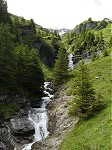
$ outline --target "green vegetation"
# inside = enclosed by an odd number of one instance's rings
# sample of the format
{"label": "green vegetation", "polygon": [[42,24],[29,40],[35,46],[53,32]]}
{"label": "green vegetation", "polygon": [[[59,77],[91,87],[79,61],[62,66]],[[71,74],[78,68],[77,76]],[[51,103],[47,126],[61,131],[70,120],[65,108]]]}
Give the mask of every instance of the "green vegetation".
{"label": "green vegetation", "polygon": [[88,66],[84,64],[84,61],[80,61],[75,69],[75,72],[74,72],[76,76],[75,77],[73,80],[73,86],[75,93],[74,92],[75,96],[74,99],[70,102],[69,115],[72,116],[78,116],[80,118],[88,118],[95,114],[98,111],[102,109],[102,103],[99,98],[98,100],[95,96],[95,93],[93,88],[92,86],[91,79],[89,74],[90,72],[87,67]]}
{"label": "green vegetation", "polygon": [[77,62],[83,58],[87,57],[92,55],[92,60],[96,59],[98,55],[98,51],[102,51],[108,48],[109,47],[111,47],[112,40],[111,37],[111,21],[107,21],[107,23],[105,20],[99,21],[92,21],[92,20],[90,17],[89,19],[85,21],[79,25],[74,29],[70,31],[66,34],[62,36],[62,42],[65,48],[67,49],[68,53],[73,53],[75,57],[74,61]]}
{"label": "green vegetation", "polygon": [[57,58],[55,61],[55,63],[53,73],[53,81],[54,85],[62,85],[60,84],[64,83],[65,78],[67,73],[68,66],[67,55],[66,50],[62,48],[60,48],[58,53]]}
{"label": "green vegetation", "polygon": [[[88,63],[88,67],[90,71],[90,75],[92,79],[93,87],[98,96],[98,98],[102,99],[102,101],[105,105],[104,109],[99,113],[94,115],[91,119],[83,121],[81,121],[72,128],[71,130],[66,136],[62,143],[61,142],[60,150],[88,150],[86,149],[95,150],[111,150],[111,96],[112,90],[111,92],[112,87],[111,86],[112,82],[111,75],[111,59],[110,55],[106,57],[102,57],[97,60],[92,62],[89,65]],[[71,82],[70,80],[67,84],[69,87],[69,89],[72,85],[72,81],[73,79],[71,78]],[[75,77],[74,76],[74,71],[70,72],[72,73],[69,73],[71,77]],[[70,92],[73,93],[73,91]]]}
{"label": "green vegetation", "polygon": [[[23,17],[19,17],[8,13],[7,10],[7,2],[4,0],[0,0],[0,108],[0,116],[2,115],[1,114],[5,114],[6,119],[8,115],[9,112],[9,116],[13,115],[16,110],[19,110],[19,107],[16,109],[12,107],[12,103],[16,104],[14,99],[12,99],[11,104],[6,100],[1,99],[5,96],[13,97],[18,95],[19,96],[23,98],[23,97],[27,99],[27,102],[31,102],[37,103],[38,99],[40,102],[40,100],[43,95],[43,89],[44,81],[51,81],[52,76],[52,72],[51,71],[55,61],[56,56],[60,47],[60,37],[57,31],[53,32],[51,32],[47,29],[42,28],[41,26],[34,23],[33,19],[27,20],[26,21]],[[16,103],[17,107],[19,104]]]}
{"label": "green vegetation", "polygon": [[[112,82],[111,75],[111,64],[110,51],[112,50],[111,21],[106,22],[104,20],[96,22],[92,21],[92,18],[90,18],[86,21],[77,26],[77,34],[74,29],[64,35],[61,40],[57,31],[50,31],[44,28],[39,25],[34,23],[33,19],[26,20],[22,17],[20,17],[7,13],[7,4],[5,0],[0,0],[0,118],[11,118],[12,115],[22,107],[20,106],[26,106],[15,101],[15,97],[18,96],[26,99],[27,102],[32,104],[33,102],[37,103],[43,95],[43,87],[44,81],[53,81],[55,88],[59,85],[63,84],[68,80],[66,86],[68,87],[66,91],[67,95],[75,95],[74,99],[71,103],[71,112],[77,116],[81,118],[85,117],[87,120],[82,120],[76,125],[73,128],[66,136],[64,140],[61,145],[60,150],[103,150],[111,150],[110,138],[111,134],[110,130],[111,124],[111,115],[110,111],[111,99],[111,86]],[[67,59],[67,53],[73,53],[75,57],[73,58],[76,63],[83,58],[91,57],[92,61],[90,64],[86,65],[79,65],[79,68],[75,69],[67,74],[67,68],[68,64]],[[105,107],[101,110],[102,106],[102,102]],[[4,99],[4,97],[10,97],[10,99]],[[102,52],[101,56],[98,52]],[[100,109],[100,112],[96,111]],[[87,67],[88,66],[89,70],[88,71]],[[88,27],[85,25],[88,24]],[[89,119],[86,118],[89,116]]]}

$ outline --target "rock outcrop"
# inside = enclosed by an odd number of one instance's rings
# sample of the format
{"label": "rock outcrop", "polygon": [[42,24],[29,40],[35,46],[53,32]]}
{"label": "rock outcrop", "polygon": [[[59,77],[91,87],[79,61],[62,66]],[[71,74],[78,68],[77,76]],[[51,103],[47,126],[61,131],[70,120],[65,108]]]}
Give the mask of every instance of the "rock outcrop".
{"label": "rock outcrop", "polygon": [[0,150],[14,150],[15,144],[12,137],[10,130],[11,129],[7,126],[9,125],[3,124],[1,125],[0,126]]}
{"label": "rock outcrop", "polygon": [[97,22],[95,21],[89,21],[85,23],[81,23],[80,25],[76,26],[74,30],[76,34],[78,34],[82,31],[90,30],[91,29],[97,26]]}
{"label": "rock outcrop", "polygon": [[11,125],[12,133],[14,136],[29,136],[34,134],[35,132],[35,128],[34,127],[28,119],[27,115],[26,117],[18,118],[14,118],[10,120]]}
{"label": "rock outcrop", "polygon": [[66,96],[65,91],[66,90],[61,90],[61,92],[57,93],[54,98],[53,101],[50,102],[48,106],[49,114],[49,121],[48,128],[50,133],[49,137],[40,142],[36,142],[36,143],[32,145],[32,150],[58,150],[61,143],[65,135],[71,128],[71,127],[77,123],[79,119],[77,118],[72,119],[68,117],[68,106],[69,108],[68,101],[74,98],[72,97],[74,96]]}

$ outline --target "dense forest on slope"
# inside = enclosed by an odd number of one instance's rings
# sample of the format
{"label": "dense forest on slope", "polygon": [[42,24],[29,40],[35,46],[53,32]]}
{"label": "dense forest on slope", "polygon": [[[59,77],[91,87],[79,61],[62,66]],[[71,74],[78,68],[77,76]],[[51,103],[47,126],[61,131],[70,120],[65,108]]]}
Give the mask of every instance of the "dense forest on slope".
{"label": "dense forest on slope", "polygon": [[[50,68],[52,68],[54,64],[54,62],[60,46],[60,38],[59,34],[55,31],[51,32],[49,30],[42,27],[41,26],[34,23],[33,19],[29,20],[25,20],[23,17],[19,17],[8,13],[7,8],[7,2],[3,0],[0,0],[0,109],[1,115],[5,113],[8,114],[8,112],[5,111],[9,111],[9,116],[14,112],[13,106],[13,102],[16,110],[17,107],[17,109],[24,106],[25,105],[30,102],[31,104],[40,101],[41,97],[43,94],[43,84],[45,80],[51,80],[51,74]],[[20,101],[21,98],[25,98],[25,103],[24,101],[22,105]]]}
{"label": "dense forest on slope", "polygon": [[[0,119],[6,118],[11,118],[12,115],[21,108],[29,105],[38,107],[39,104],[43,95],[43,89],[44,81],[52,81],[55,87],[55,90],[57,90],[59,86],[63,85],[66,89],[66,95],[72,95],[75,97],[69,104],[70,106],[68,115],[73,117],[79,117],[81,121],[73,128],[72,132],[68,133],[63,142],[60,149],[64,150],[79,149],[111,149],[109,140],[110,136],[110,112],[111,78],[110,80],[111,74],[111,65],[110,54],[112,49],[111,20],[94,21],[90,18],[77,26],[72,30],[68,31],[67,33],[60,37],[58,32],[56,30],[52,30],[46,29],[34,23],[33,19],[29,20],[8,13],[7,8],[7,4],[5,0],[0,0]],[[74,70],[68,71],[68,67],[67,54],[73,53],[73,55]],[[89,59],[90,64],[86,65],[84,64],[88,63],[86,59]],[[78,62],[83,59],[85,59],[85,61]]]}

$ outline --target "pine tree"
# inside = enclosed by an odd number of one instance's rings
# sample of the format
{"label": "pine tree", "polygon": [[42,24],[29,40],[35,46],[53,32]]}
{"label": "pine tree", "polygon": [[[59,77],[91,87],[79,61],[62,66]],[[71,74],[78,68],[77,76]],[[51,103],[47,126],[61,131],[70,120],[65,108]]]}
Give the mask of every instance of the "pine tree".
{"label": "pine tree", "polygon": [[70,115],[75,115],[81,118],[85,118],[89,117],[95,113],[95,111],[96,111],[102,108],[102,104],[101,101],[96,99],[94,90],[92,86],[91,79],[89,75],[89,71],[87,67],[88,66],[84,64],[84,61],[80,61],[82,62],[79,62],[77,69],[75,73],[76,73],[76,77],[74,83],[75,93],[75,97],[71,102],[69,112]]}
{"label": "pine tree", "polygon": [[15,65],[16,67],[15,61],[15,57],[14,48],[13,37],[11,33],[10,34],[10,30],[9,26],[1,24],[0,25],[0,93],[4,93],[14,91],[15,87],[14,86],[15,82],[14,79]]}
{"label": "pine tree", "polygon": [[66,50],[61,47],[59,50],[57,57],[57,59],[55,61],[54,69],[53,73],[54,77],[53,75],[54,79],[53,83],[54,81],[54,84],[59,85],[57,84],[62,84],[64,82],[64,78],[66,75],[68,67],[68,63]]}
{"label": "pine tree", "polygon": [[39,56],[36,50],[32,49],[33,50],[29,50],[28,47],[20,45],[16,47],[17,55],[17,74],[16,78],[18,87],[18,91],[21,95],[23,94],[24,96],[31,97],[31,96],[34,97],[41,97],[42,90],[42,86],[44,81],[43,75],[39,62]]}
{"label": "pine tree", "polygon": [[42,93],[42,89],[43,91],[42,87],[44,83],[44,79],[42,70],[39,63],[39,56],[36,50],[34,49],[32,49],[29,54],[29,58],[28,63],[25,69],[26,69],[25,72],[26,79],[24,83],[24,86],[27,91],[28,91],[30,97],[31,96],[38,97],[40,98]]}

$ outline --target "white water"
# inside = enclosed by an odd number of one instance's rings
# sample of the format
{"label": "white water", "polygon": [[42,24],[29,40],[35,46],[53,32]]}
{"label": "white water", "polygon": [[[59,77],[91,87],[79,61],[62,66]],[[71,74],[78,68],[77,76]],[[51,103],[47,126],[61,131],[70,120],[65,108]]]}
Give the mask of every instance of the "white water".
{"label": "white water", "polygon": [[73,59],[73,54],[69,54],[68,57],[68,62],[69,60],[68,66],[69,70],[73,70],[73,66],[74,68],[72,57]]}
{"label": "white water", "polygon": [[[45,91],[44,89],[44,93],[48,96],[42,98],[43,100],[41,107],[42,108],[32,108],[31,112],[30,110],[29,113],[29,119],[33,124],[35,128],[34,140],[33,143],[32,143],[25,145],[25,147],[21,150],[31,150],[31,148],[32,144],[36,142],[36,141],[40,141],[45,138],[49,135],[49,133],[47,129],[48,122],[49,118],[48,119],[47,111],[46,107],[49,102],[50,102],[52,97],[54,96],[50,94],[47,90],[52,91],[50,90],[53,90],[48,87],[50,83],[51,82],[45,82],[44,87]],[[69,70],[73,70],[73,66],[74,68],[72,57],[73,59],[73,54],[69,54],[68,57],[69,64],[68,65]]]}
{"label": "white water", "polygon": [[47,90],[51,91],[52,90],[48,87],[50,83],[49,82],[45,82],[44,85],[44,93],[48,95],[47,96],[42,98],[43,100],[42,104],[40,108],[32,108],[31,112],[30,110],[29,113],[29,119],[34,126],[35,127],[34,142],[26,145],[25,146],[22,150],[31,150],[31,148],[32,144],[36,142],[36,141],[40,141],[45,138],[49,135],[49,133],[47,129],[48,120],[49,120],[47,113],[47,109],[46,108],[47,104],[52,100],[50,99],[54,96],[52,95],[50,95],[50,94]]}

